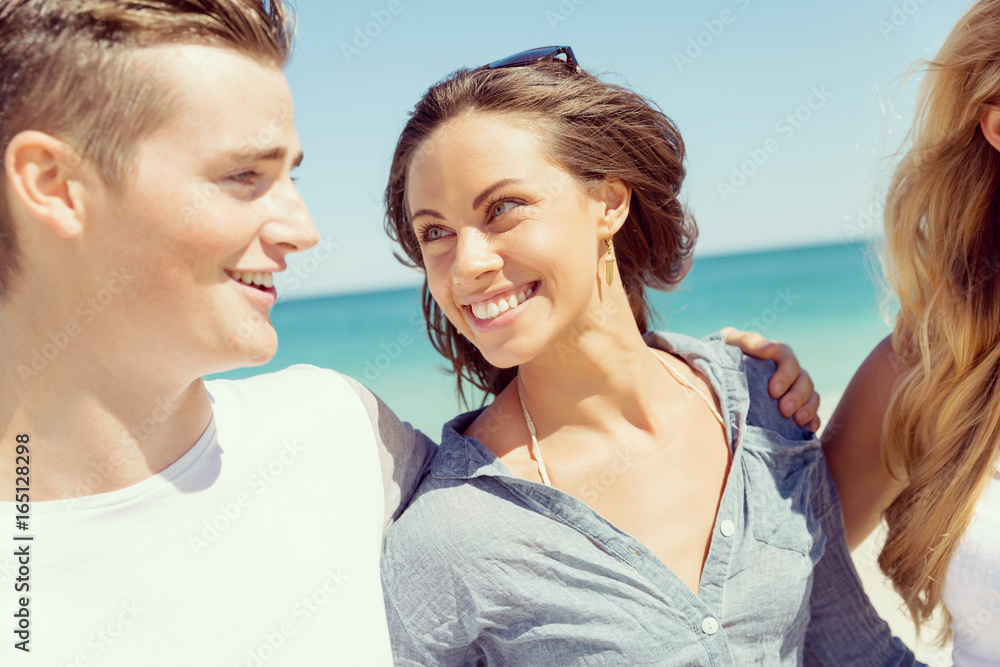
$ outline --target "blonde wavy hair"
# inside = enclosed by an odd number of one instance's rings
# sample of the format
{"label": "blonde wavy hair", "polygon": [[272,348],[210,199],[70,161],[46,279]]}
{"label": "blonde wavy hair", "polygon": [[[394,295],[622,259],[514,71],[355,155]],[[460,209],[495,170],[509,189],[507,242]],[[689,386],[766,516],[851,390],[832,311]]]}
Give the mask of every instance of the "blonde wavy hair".
{"label": "blonde wavy hair", "polygon": [[985,138],[978,123],[986,110],[1000,103],[1000,0],[983,0],[974,5],[951,32],[935,60],[929,63],[920,93],[917,118],[910,136],[911,146],[892,178],[885,214],[888,280],[899,298],[900,310],[892,338],[894,350],[907,369],[891,400],[882,429],[883,461],[894,476],[905,481],[905,488],[887,510],[888,536],[878,563],[891,579],[919,626],[940,605],[947,566],[995,469],[1000,437],[1000,205],[1000,154]]}

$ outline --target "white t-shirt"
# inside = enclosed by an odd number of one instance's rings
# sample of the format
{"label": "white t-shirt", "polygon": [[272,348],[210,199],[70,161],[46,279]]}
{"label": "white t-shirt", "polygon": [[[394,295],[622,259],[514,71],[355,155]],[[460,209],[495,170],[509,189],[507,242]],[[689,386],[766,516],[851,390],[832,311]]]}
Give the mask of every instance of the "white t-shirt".
{"label": "white t-shirt", "polygon": [[949,564],[941,597],[952,617],[953,643],[953,659],[955,667],[1000,667],[1000,470],[989,483],[976,507],[972,521],[962,538]]}
{"label": "white t-shirt", "polygon": [[[378,569],[383,530],[413,489],[432,451],[431,442],[397,419],[361,385],[334,372],[299,365],[278,373],[237,381],[207,382],[215,417],[202,437],[183,457],[156,476],[119,491],[76,499],[31,503],[30,532],[14,531],[14,502],[0,502],[1,540],[9,545],[0,551],[0,664],[54,667],[199,667],[256,667],[330,665],[392,665]],[[30,653],[15,650],[18,597],[30,596]],[[13,552],[26,544],[30,552],[30,594],[15,592],[19,564]],[[31,541],[13,542],[13,534],[34,536]]]}

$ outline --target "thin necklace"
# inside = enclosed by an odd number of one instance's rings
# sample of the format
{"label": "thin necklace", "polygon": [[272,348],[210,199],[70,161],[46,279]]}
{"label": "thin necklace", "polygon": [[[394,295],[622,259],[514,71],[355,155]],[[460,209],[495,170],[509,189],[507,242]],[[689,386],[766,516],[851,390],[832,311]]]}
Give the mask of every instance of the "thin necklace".
{"label": "thin necklace", "polygon": [[517,384],[518,395],[527,426],[531,439],[531,444],[529,448],[529,454],[536,462],[538,471],[542,481],[547,486],[552,486],[543,460],[539,449],[535,426],[524,403],[521,388],[521,383],[520,376],[518,373],[517,378],[518,386]]}
{"label": "thin necklace", "polygon": [[[543,484],[551,487],[552,485],[548,476],[545,464],[540,451],[537,439],[536,429],[523,400],[520,375],[516,375],[518,395],[527,427],[531,438],[531,444],[529,448],[529,454],[536,462],[538,472]],[[671,366],[661,357],[650,350],[654,356],[681,385],[695,392],[704,400],[719,423],[725,428],[725,421],[715,406],[713,401]]]}

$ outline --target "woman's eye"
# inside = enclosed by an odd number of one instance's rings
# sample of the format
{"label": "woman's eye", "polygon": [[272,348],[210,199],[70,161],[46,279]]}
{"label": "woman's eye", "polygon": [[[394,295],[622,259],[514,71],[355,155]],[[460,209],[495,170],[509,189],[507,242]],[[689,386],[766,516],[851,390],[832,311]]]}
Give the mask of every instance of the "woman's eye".
{"label": "woman's eye", "polygon": [[491,217],[495,218],[500,216],[518,205],[516,202],[507,200],[505,201],[501,201],[493,204],[490,210]]}
{"label": "woman's eye", "polygon": [[432,227],[424,231],[423,236],[425,241],[432,241],[437,240],[446,236],[447,232],[446,230],[440,227]]}

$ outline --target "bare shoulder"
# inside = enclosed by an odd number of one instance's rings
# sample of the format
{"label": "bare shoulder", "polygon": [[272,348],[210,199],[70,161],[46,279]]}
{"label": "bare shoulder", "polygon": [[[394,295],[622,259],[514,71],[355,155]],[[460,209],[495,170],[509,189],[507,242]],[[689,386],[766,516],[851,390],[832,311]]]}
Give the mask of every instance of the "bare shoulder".
{"label": "bare shoulder", "polygon": [[883,419],[896,386],[905,373],[905,365],[894,352],[890,336],[886,337],[872,351],[857,370],[822,435],[822,439],[827,449],[850,445],[844,435],[851,435],[854,439],[863,431],[869,431],[876,436],[873,442],[867,439],[865,444],[878,447]]}
{"label": "bare shoulder", "polygon": [[721,402],[710,380],[700,371],[681,357],[666,351],[653,349],[655,359],[651,359],[649,363],[657,365],[666,364],[691,385],[704,395],[711,398],[717,411],[721,411]]}

